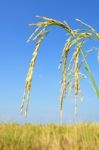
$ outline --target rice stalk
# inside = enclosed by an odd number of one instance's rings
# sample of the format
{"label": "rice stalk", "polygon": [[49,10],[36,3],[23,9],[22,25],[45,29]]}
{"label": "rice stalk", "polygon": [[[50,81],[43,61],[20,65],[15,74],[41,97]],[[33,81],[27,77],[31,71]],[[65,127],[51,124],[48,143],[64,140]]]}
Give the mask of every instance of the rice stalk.
{"label": "rice stalk", "polygon": [[34,50],[32,59],[30,63],[29,69],[27,74],[25,87],[24,94],[22,100],[21,111],[23,114],[24,108],[25,99],[27,103],[26,105],[26,108],[25,115],[27,115],[28,107],[30,96],[30,92],[32,80],[32,77],[34,69],[35,63],[38,53],[38,51],[42,41],[43,41],[44,38],[42,36],[36,44],[35,50]]}
{"label": "rice stalk", "polygon": [[30,36],[27,41],[28,42],[30,42],[35,34],[39,31],[40,27],[36,28],[35,30]]}
{"label": "rice stalk", "polygon": [[70,37],[66,42],[64,48],[63,47],[62,60],[62,74],[61,87],[60,103],[60,113],[61,115],[60,116],[62,117],[62,110],[63,100],[66,94],[67,84],[67,76],[66,65],[68,53],[70,49],[71,42],[72,38]]}
{"label": "rice stalk", "polygon": [[[78,21],[82,24],[86,26],[88,29],[85,30],[81,29],[75,29],[77,30],[72,29],[68,23],[66,21],[62,22],[59,21],[54,19],[40,16],[35,16],[38,18],[43,20],[43,21],[33,24],[29,24],[30,27],[35,26],[36,28],[27,41],[28,42],[38,40],[37,44],[36,45],[30,65],[26,80],[26,82],[24,91],[23,100],[22,98],[21,112],[23,112],[25,106],[24,105],[26,99],[26,107],[25,114],[27,114],[29,101],[30,97],[30,92],[32,80],[32,77],[34,69],[36,58],[38,54],[38,50],[44,38],[50,31],[46,30],[51,26],[57,26],[62,28],[67,32],[69,36],[65,43],[62,53],[61,60],[58,68],[60,69],[62,66],[62,74],[61,85],[60,104],[60,121],[62,124],[63,100],[67,94],[65,93],[70,93],[72,89],[73,91],[74,89],[75,105],[75,113],[77,113],[78,103],[78,94],[82,100],[82,96],[83,98],[80,86],[80,78],[82,78],[86,79],[86,75],[80,72],[80,68],[85,64],[85,67],[89,74],[93,88],[97,96],[99,97],[99,91],[94,78],[87,61],[86,59],[90,52],[91,52],[97,49],[95,48],[88,50],[87,49],[85,55],[82,50],[82,46],[86,43],[83,41],[87,41],[89,39],[93,40],[94,38],[99,40],[99,34],[94,28],[80,20],[81,19],[75,19]],[[67,63],[67,59],[69,54],[71,54],[69,63]],[[98,56],[97,57],[99,61],[99,50],[98,52]],[[82,56],[82,60],[80,57],[79,59],[80,53]],[[73,54],[70,53],[73,49]],[[74,49],[74,46],[76,46],[76,49]],[[79,60],[80,58],[80,62]]]}
{"label": "rice stalk", "polygon": [[39,16],[35,16],[38,18],[40,18],[46,21],[42,22],[40,22],[36,24],[30,24],[30,26],[39,26],[37,27],[46,26],[44,25],[48,26],[55,25],[59,26],[63,28],[69,33],[71,34],[69,35],[75,36],[76,32],[73,30],[72,30],[70,26],[65,23],[63,23],[57,20],[50,18]]}
{"label": "rice stalk", "polygon": [[98,40],[99,38],[99,33],[97,33],[95,29],[91,26],[85,23],[79,19],[76,19],[76,21],[77,21],[89,28],[96,37]]}
{"label": "rice stalk", "polygon": [[43,35],[47,35],[48,34],[48,30],[47,32],[46,27],[44,27],[32,40],[33,41],[43,36]]}
{"label": "rice stalk", "polygon": [[79,64],[78,66],[79,62],[79,55],[81,50],[84,43],[82,42],[81,42],[77,44],[77,49],[74,53],[74,57],[75,61],[74,70],[75,79],[74,88],[75,102],[75,113],[77,113],[77,96],[79,92],[80,87],[79,80],[79,66],[78,68]]}

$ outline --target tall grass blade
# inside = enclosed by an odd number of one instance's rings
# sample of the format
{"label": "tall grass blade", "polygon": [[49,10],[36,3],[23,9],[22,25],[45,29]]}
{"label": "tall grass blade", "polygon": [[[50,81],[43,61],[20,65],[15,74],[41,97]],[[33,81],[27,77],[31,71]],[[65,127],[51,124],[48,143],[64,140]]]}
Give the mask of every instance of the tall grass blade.
{"label": "tall grass blade", "polygon": [[84,60],[86,67],[85,67],[89,74],[92,84],[94,90],[97,96],[98,98],[99,96],[99,90],[96,84],[94,77],[90,68],[87,61],[86,62],[86,58],[82,50],[81,52],[82,56]]}

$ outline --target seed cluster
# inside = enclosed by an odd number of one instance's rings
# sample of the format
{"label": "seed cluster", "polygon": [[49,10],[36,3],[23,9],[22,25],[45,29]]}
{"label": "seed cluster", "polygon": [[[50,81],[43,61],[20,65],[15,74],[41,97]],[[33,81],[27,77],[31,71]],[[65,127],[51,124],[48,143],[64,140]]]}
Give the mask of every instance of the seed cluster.
{"label": "seed cluster", "polygon": [[[80,84],[80,78],[82,78],[86,79],[86,76],[82,73],[80,72],[80,68],[84,65],[89,74],[92,84],[97,96],[99,96],[99,91],[96,85],[93,75],[86,59],[86,58],[90,52],[97,50],[98,50],[98,60],[99,58],[99,50],[95,48],[90,49],[92,50],[86,50],[84,53],[83,46],[88,39],[95,39],[99,40],[99,34],[94,28],[89,25],[78,19],[75,19],[79,22],[84,25],[87,29],[82,30],[80,29],[73,30],[67,23],[68,22],[61,22],[57,20],[50,18],[38,16],[36,17],[39,18],[43,20],[42,22],[39,22],[35,24],[29,24],[30,27],[36,27],[36,28],[27,41],[28,42],[36,40],[37,41],[35,49],[33,53],[33,56],[30,64],[28,73],[27,74],[25,88],[23,97],[22,102],[21,108],[21,112],[23,112],[24,108],[24,103],[26,99],[27,104],[26,105],[25,116],[27,113],[28,109],[28,105],[30,97],[30,93],[32,80],[32,77],[34,69],[35,63],[38,53],[39,48],[45,36],[50,32],[49,29],[52,26],[57,26],[62,28],[69,33],[68,38],[66,41],[62,52],[60,64],[60,69],[62,69],[61,89],[60,100],[60,113],[62,117],[62,110],[63,100],[66,94],[71,93],[71,89],[72,90],[74,91],[75,103],[75,112],[77,113],[78,102],[77,97],[80,96],[82,100],[82,94]],[[68,61],[68,56],[71,55],[69,60]]]}

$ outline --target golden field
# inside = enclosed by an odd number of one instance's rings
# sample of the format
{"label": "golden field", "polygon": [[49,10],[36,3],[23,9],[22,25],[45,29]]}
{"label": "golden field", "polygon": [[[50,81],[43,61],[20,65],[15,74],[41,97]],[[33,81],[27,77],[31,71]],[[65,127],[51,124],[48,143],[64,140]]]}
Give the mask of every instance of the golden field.
{"label": "golden field", "polygon": [[61,125],[50,124],[40,125],[26,124],[22,125],[15,123],[1,123],[0,126],[0,150],[99,150],[99,124],[93,123],[80,123],[69,125],[65,125],[61,126]]}

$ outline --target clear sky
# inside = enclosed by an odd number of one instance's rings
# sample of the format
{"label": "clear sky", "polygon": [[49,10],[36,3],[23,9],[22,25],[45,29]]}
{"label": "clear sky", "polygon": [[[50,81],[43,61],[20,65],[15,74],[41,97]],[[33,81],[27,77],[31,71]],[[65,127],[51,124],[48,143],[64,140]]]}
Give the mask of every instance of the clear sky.
{"label": "clear sky", "polygon": [[[59,122],[59,102],[60,86],[59,82],[61,78],[61,72],[57,69],[60,59],[61,51],[66,39],[64,31],[55,29],[54,31],[47,36],[40,49],[35,68],[32,87],[31,92],[31,96],[29,108],[28,117],[24,118],[20,113],[21,98],[22,98],[25,82],[25,80],[32,54],[34,45],[31,43],[26,44],[26,41],[33,30],[33,28],[29,28],[27,24],[39,21],[34,17],[37,15],[51,17],[62,21],[66,20],[73,28],[77,28],[81,26],[74,19],[78,18],[93,26],[99,32],[99,0],[27,0],[0,0],[0,121],[14,121],[21,122],[44,123],[50,122],[57,123]],[[73,96],[69,97],[68,99],[64,100],[64,114],[63,119],[64,123],[68,122],[79,121],[99,121],[99,100],[96,96],[92,89],[87,83],[86,81],[82,81],[82,88],[84,97],[84,101],[82,104],[79,100],[78,116],[74,116],[74,103]],[[99,85],[99,64],[97,64],[96,55],[97,54],[93,54],[88,60],[95,77],[98,85]],[[99,47],[99,42],[94,42],[96,43],[89,44],[89,48],[93,44]]]}

